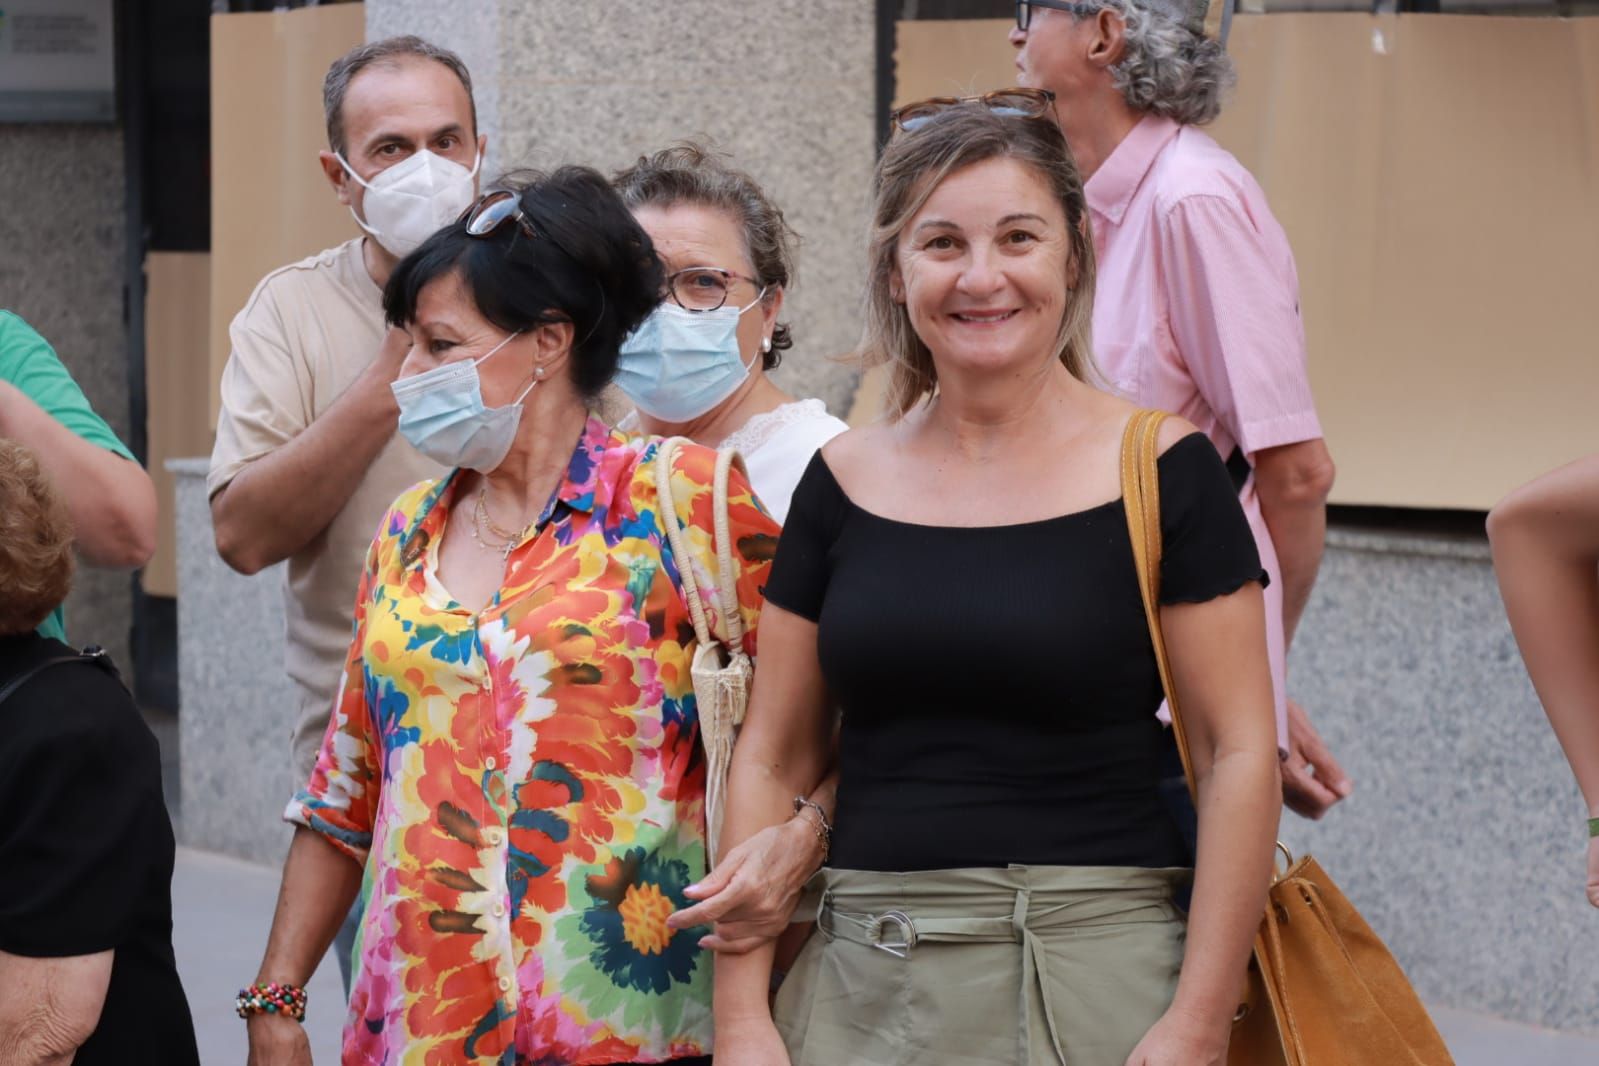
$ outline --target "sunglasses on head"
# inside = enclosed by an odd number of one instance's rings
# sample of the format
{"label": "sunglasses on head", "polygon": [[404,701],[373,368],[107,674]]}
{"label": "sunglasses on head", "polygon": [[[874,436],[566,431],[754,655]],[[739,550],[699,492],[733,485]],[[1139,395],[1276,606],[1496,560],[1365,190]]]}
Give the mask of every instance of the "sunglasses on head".
{"label": "sunglasses on head", "polygon": [[530,239],[538,236],[531,221],[520,206],[520,197],[516,192],[501,189],[486,193],[460,216],[457,221],[465,224],[467,235],[474,237],[489,237],[510,222],[515,222]]}
{"label": "sunglasses on head", "polygon": [[892,126],[899,132],[913,133],[941,114],[956,108],[974,105],[981,106],[998,115],[1009,117],[1032,118],[1052,118],[1055,94],[1049,90],[1029,88],[1009,88],[974,96],[960,97],[936,97],[908,104],[891,113]]}

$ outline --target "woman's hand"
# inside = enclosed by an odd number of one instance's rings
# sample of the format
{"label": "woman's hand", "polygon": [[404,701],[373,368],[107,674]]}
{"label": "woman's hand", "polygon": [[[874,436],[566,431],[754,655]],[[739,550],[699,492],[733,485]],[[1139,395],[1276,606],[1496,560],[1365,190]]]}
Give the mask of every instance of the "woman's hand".
{"label": "woman's hand", "polygon": [[1125,1066],[1225,1066],[1230,1035],[1230,1019],[1223,1018],[1218,1022],[1172,1006],[1146,1034],[1128,1058]]}
{"label": "woman's hand", "polygon": [[265,1014],[253,1016],[247,1020],[249,1041],[248,1066],[312,1066],[312,1056],[309,1041],[303,1026],[300,1022],[280,1015]]}
{"label": "woman's hand", "polygon": [[736,1020],[720,1020],[716,1021],[714,1055],[717,1062],[729,1066],[792,1066],[785,1045],[770,1018],[751,1018]]}
{"label": "woman's hand", "polygon": [[[361,883],[361,868],[319,833],[297,826],[287,857],[274,920],[263,962],[255,982],[274,981],[303,989],[349,911]],[[312,1060],[308,1039],[301,1023],[277,1013],[262,1013],[248,1017],[249,1066],[311,1066]]]}
{"label": "woman's hand", "polygon": [[710,875],[685,890],[685,894],[699,903],[673,914],[667,922],[674,930],[715,923],[714,933],[703,938],[700,945],[718,952],[741,955],[779,936],[787,927],[804,885],[823,860],[821,842],[805,817],[796,817],[784,823],[763,829],[731,850]]}

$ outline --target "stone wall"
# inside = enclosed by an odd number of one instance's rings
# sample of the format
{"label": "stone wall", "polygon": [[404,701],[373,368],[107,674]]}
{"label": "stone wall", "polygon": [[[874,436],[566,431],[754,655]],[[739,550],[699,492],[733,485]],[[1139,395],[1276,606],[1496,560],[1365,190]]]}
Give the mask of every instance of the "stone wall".
{"label": "stone wall", "polygon": [[481,124],[492,140],[485,171],[490,177],[510,167],[587,163],[608,172],[649,151],[688,137],[708,137],[760,180],[802,237],[797,282],[785,305],[797,339],[775,378],[792,392],[823,397],[836,414],[846,414],[856,375],[852,369],[828,358],[851,349],[858,339],[866,200],[874,158],[874,5],[856,0],[745,4],[692,0],[621,6],[587,0],[473,0],[444,8],[427,0],[367,0],[368,39],[413,32],[458,50],[473,71]]}
{"label": "stone wall", "polygon": [[248,578],[229,569],[215,550],[205,479],[210,460],[196,458],[170,461],[176,482],[179,579],[179,678],[182,706],[179,716],[179,838],[184,844],[269,864],[281,862],[292,829],[279,817],[299,782],[291,770],[290,737],[297,714],[297,695],[284,670],[283,563]]}
{"label": "stone wall", "polygon": [[[81,124],[0,124],[0,280],[0,307],[17,312],[52,344],[96,410],[125,442],[129,439],[130,422],[126,334],[124,322],[125,178],[122,131],[117,127]],[[130,670],[129,637],[131,622],[132,577],[127,573],[79,568],[67,607],[69,639],[78,644],[96,643],[106,648],[125,672]]]}
{"label": "stone wall", "polygon": [[1294,848],[1311,850],[1389,944],[1427,1001],[1555,1028],[1599,1034],[1599,924],[1584,898],[1585,812],[1576,786],[1532,690],[1504,616],[1484,539],[1385,534],[1334,529],[1323,570],[1290,658],[1290,685],[1354,780],[1357,791],[1318,824],[1285,814],[1284,837]]}

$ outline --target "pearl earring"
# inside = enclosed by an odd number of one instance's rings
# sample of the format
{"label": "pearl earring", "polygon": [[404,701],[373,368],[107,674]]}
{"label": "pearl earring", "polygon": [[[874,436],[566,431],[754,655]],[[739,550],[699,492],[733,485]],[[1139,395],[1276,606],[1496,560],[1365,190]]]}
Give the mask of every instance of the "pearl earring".
{"label": "pearl earring", "polygon": [[545,369],[543,365],[538,365],[535,369],[535,378],[542,380],[545,374]]}
{"label": "pearl earring", "polygon": [[762,340],[762,353],[770,353],[772,346],[771,338],[767,337]]}

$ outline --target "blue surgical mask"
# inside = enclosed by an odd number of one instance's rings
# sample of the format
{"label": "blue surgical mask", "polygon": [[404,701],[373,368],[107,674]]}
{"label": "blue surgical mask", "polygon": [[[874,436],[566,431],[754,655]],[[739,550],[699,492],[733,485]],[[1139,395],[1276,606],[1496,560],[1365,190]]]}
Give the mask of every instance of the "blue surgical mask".
{"label": "blue surgical mask", "polygon": [[741,315],[758,304],[759,300],[743,308],[724,306],[713,311],[691,312],[670,301],[663,302],[622,344],[615,383],[642,413],[668,423],[681,424],[703,415],[729,397],[747,379],[754,360],[742,361],[736,333]]}
{"label": "blue surgical mask", "polygon": [[519,334],[513,333],[478,360],[453,362],[390,384],[400,410],[398,428],[407,441],[422,454],[445,466],[468,468],[485,474],[497,468],[511,449],[523,410],[521,402],[538,382],[536,378],[511,404],[490,408],[483,404],[478,366],[495,354]]}

